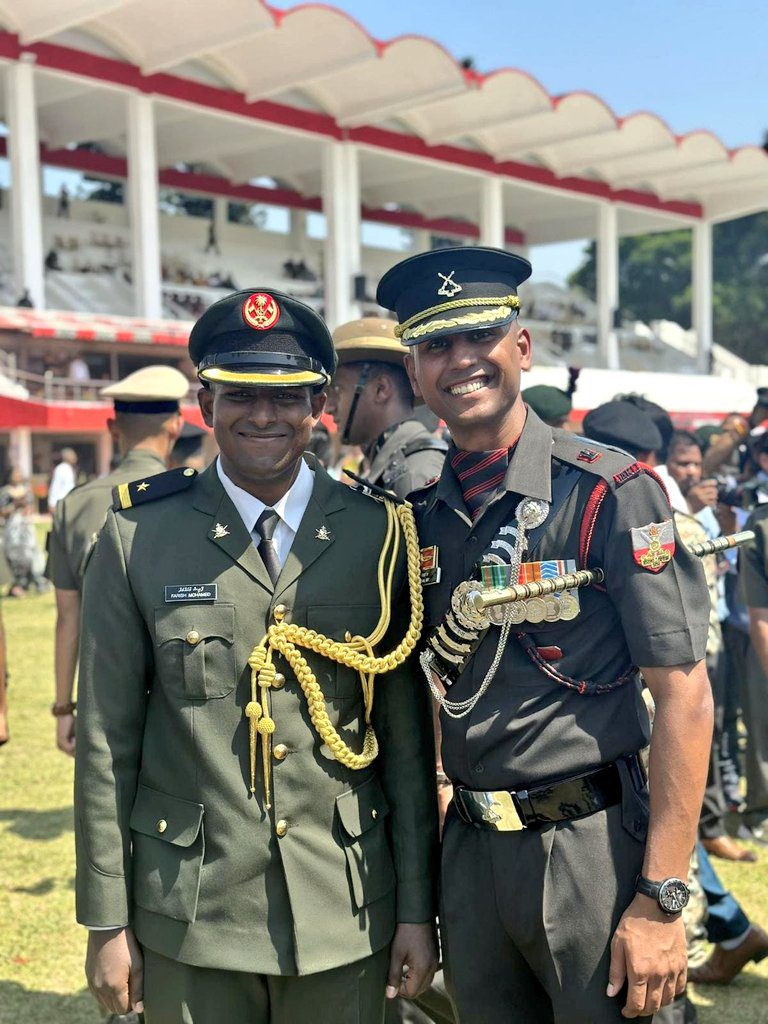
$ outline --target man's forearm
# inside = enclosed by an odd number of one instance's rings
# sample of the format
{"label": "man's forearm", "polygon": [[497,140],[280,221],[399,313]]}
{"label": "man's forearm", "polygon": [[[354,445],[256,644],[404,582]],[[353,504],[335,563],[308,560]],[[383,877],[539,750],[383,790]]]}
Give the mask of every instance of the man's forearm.
{"label": "man's forearm", "polygon": [[55,654],[56,704],[66,704],[72,700],[79,649],[80,615],[80,595],[78,591],[65,591],[56,589],[57,615],[55,634]]}
{"label": "man's forearm", "polygon": [[755,608],[749,607],[750,635],[756,653],[764,672],[768,677],[768,608]]}
{"label": "man's forearm", "polygon": [[671,876],[686,878],[701,808],[710,754],[713,728],[713,705],[711,689],[704,662],[689,666],[643,669],[644,678],[654,698],[656,709],[651,745],[649,770],[650,820],[643,874],[655,882]]}

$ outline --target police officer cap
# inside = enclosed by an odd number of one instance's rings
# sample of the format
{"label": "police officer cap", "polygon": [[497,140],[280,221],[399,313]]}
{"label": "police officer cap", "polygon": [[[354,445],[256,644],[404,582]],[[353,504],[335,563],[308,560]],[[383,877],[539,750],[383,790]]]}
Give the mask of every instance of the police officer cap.
{"label": "police officer cap", "polygon": [[338,365],[343,365],[347,363],[372,361],[390,363],[402,366],[406,349],[395,336],[395,321],[382,318],[368,317],[344,323],[334,330],[332,337],[338,359]]}
{"label": "police officer cap", "polygon": [[218,382],[252,386],[323,386],[328,383],[335,369],[336,359],[331,336],[322,318],[311,307],[279,291],[254,288],[233,293],[210,306],[193,327],[189,340],[189,353],[198,370],[198,376],[203,383]]}
{"label": "police officer cap", "polygon": [[380,281],[377,291],[377,302],[385,308],[395,311],[399,322],[396,333],[405,345],[410,346],[444,335],[505,325],[517,316],[519,308],[517,287],[530,276],[532,267],[527,259],[499,249],[484,247],[453,247],[435,250],[408,258],[389,270]]}
{"label": "police officer cap", "polygon": [[583,426],[584,435],[604,444],[612,445],[628,451],[633,454],[640,452],[657,451],[661,449],[663,443],[660,431],[647,412],[640,409],[632,402],[618,400],[606,403],[592,410],[584,417]]}
{"label": "police officer cap", "polygon": [[114,401],[115,411],[120,413],[149,414],[178,412],[180,400],[187,395],[190,385],[186,377],[178,370],[172,367],[161,365],[153,365],[137,370],[118,382],[101,389],[100,396]]}
{"label": "police officer cap", "polygon": [[543,420],[556,420],[563,419],[569,415],[573,408],[571,398],[564,390],[548,385],[534,385],[522,391],[522,397],[526,404]]}

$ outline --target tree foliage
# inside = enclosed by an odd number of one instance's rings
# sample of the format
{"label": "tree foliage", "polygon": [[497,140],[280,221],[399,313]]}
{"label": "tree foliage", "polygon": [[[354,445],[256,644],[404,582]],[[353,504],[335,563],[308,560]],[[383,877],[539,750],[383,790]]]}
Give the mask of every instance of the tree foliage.
{"label": "tree foliage", "polygon": [[[768,363],[768,213],[762,213],[714,226],[713,234],[714,318],[714,341],[752,362]],[[691,325],[692,270],[691,231],[679,231],[621,238],[619,245],[619,304],[623,317],[645,321],[668,319],[688,329]],[[593,241],[586,249],[583,263],[569,278],[569,284],[594,300],[596,293],[596,246]]]}

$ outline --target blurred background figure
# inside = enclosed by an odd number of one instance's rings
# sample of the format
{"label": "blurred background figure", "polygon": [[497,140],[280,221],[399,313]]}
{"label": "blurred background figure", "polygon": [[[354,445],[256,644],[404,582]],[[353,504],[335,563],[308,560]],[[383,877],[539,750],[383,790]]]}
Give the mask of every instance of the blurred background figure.
{"label": "blurred background figure", "polygon": [[588,412],[583,421],[583,435],[604,444],[611,445],[622,449],[648,465],[655,465],[663,444],[661,434],[650,415],[633,402],[622,399],[605,403]]}
{"label": "blurred background figure", "polygon": [[3,551],[11,574],[9,597],[19,597],[32,588],[41,593],[49,587],[44,577],[45,557],[39,544],[32,516],[35,500],[29,482],[17,467],[13,467],[8,471],[5,483],[0,490],[0,516],[3,522]]}
{"label": "blurred background figure", "polygon": [[54,468],[48,492],[48,510],[53,515],[57,502],[66,496],[77,484],[76,469],[78,458],[74,449],[67,447],[61,450],[60,459]]}
{"label": "blurred background figure", "polygon": [[566,391],[550,385],[534,385],[523,390],[522,397],[526,404],[546,423],[552,427],[569,429],[568,420],[573,408],[573,396],[581,370],[574,367],[568,367],[569,381]]}

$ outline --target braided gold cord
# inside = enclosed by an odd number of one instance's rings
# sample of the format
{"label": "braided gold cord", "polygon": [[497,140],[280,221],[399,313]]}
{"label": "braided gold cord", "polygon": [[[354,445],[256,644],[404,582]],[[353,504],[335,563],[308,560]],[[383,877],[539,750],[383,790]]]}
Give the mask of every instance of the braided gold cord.
{"label": "braided gold cord", "polygon": [[428,323],[424,323],[405,332],[403,336],[403,341],[410,341],[415,338],[419,338],[444,329],[454,329],[462,327],[472,327],[482,324],[493,324],[506,318],[513,310],[509,307],[503,306],[498,309],[464,314],[456,318],[435,320]]}
{"label": "braided gold cord", "polygon": [[[369,637],[349,636],[341,643],[307,628],[287,623],[281,618],[269,627],[266,636],[250,655],[252,698],[245,710],[249,719],[251,792],[255,791],[256,738],[261,735],[266,806],[270,806],[271,736],[276,724],[269,715],[267,693],[274,680],[273,652],[277,652],[288,662],[306,698],[311,721],[318,735],[336,760],[355,771],[369,766],[378,754],[378,743],[371,724],[374,695],[374,677],[392,670],[405,661],[415,648],[421,634],[423,622],[423,601],[421,585],[419,544],[412,507],[409,503],[398,505],[386,500],[387,530],[379,560],[377,575],[382,611],[377,625]],[[325,696],[312,670],[299,648],[304,648],[360,673],[364,699],[366,728],[362,752],[353,751],[334,728],[327,711]],[[399,548],[401,531],[405,541],[408,580],[411,600],[410,621],[403,640],[391,651],[377,658],[372,648],[385,634],[391,619],[392,584]],[[257,701],[256,686],[262,686],[261,702]]]}
{"label": "braided gold cord", "polygon": [[418,312],[403,322],[395,326],[394,332],[397,337],[402,337],[410,327],[429,317],[456,309],[481,306],[506,306],[512,310],[520,308],[519,296],[512,294],[500,297],[468,298],[451,300]]}

